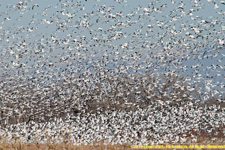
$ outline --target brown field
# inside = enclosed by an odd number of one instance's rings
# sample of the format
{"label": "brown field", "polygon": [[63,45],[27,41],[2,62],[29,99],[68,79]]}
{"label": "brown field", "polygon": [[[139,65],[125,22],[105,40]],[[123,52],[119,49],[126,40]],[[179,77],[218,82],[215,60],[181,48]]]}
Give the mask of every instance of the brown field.
{"label": "brown field", "polygon": [[[103,141],[89,144],[87,145],[82,144],[80,145],[72,145],[74,144],[70,142],[66,143],[60,143],[56,144],[48,142],[45,144],[38,144],[40,143],[32,144],[22,143],[21,141],[15,140],[11,142],[6,142],[6,140],[1,139],[0,143],[0,150],[126,150],[137,149],[141,150],[142,149],[160,150],[169,149],[173,149],[171,148],[131,148],[131,144],[121,144],[123,145],[117,144],[113,145],[111,144],[105,145]],[[190,143],[183,144],[175,143],[177,144],[171,143],[163,144],[164,147],[166,147],[166,145],[180,145],[185,146],[183,145],[189,146],[193,144],[200,145],[209,145],[223,146],[224,148],[225,144],[225,137],[221,138],[213,143],[210,143],[210,138],[208,137],[199,137],[197,141],[195,142],[191,142],[190,140]],[[213,149],[214,150],[218,150],[215,148],[203,148],[200,150],[209,150]],[[196,150],[199,148],[188,148],[188,150]],[[183,148],[179,148],[179,150],[186,150]],[[220,150],[224,149],[222,148],[218,149]],[[208,142],[206,141],[209,140]]]}
{"label": "brown field", "polygon": [[[169,149],[173,149],[171,148],[157,148],[151,149],[153,148],[131,148],[131,145],[126,144],[120,145],[105,145],[101,143],[99,144],[95,144],[81,145],[65,144],[48,144],[44,145],[40,144],[34,144],[18,143],[14,143],[8,144],[10,143],[7,143],[0,145],[0,150],[123,150],[140,149],[138,150],[145,149],[158,150]],[[203,148],[200,150],[218,150],[214,148],[213,148]],[[195,143],[193,144],[202,145],[208,145],[209,143],[205,144],[206,143]],[[209,144],[212,145],[218,145],[222,146],[224,145],[220,144],[211,143]],[[188,148],[188,150],[194,150],[198,148],[196,148]],[[185,148],[179,148],[179,150],[185,150]],[[191,144],[181,144],[189,146]],[[222,148],[217,148],[220,150],[224,149]],[[180,145],[178,144],[173,144],[176,145]],[[166,147],[166,145],[163,146]]]}

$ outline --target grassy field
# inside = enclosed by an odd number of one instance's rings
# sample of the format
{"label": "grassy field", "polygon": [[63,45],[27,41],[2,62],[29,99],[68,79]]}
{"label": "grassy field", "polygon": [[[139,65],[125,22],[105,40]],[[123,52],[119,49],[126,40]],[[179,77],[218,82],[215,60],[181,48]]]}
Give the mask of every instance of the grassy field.
{"label": "grassy field", "polygon": [[[70,143],[71,144],[48,144],[44,145],[40,144],[30,144],[22,143],[18,142],[20,143],[7,143],[0,145],[0,149],[3,150],[122,150],[141,149],[161,150],[168,149],[173,149],[171,148],[165,148],[166,147],[169,145],[170,146],[184,146],[186,145],[188,147],[192,145],[196,145],[200,147],[202,145],[210,145],[208,144],[210,143],[201,143],[183,144],[178,144],[180,143],[174,144],[163,144],[163,145],[164,148],[147,148],[148,147],[142,148],[132,148],[132,145],[127,144],[119,145],[114,145],[108,144],[110,145],[105,145],[102,143],[97,143],[85,145],[74,145]],[[219,149],[221,150],[224,148],[216,148],[218,149],[212,148],[202,148],[202,150],[215,150]],[[211,143],[210,144],[211,146],[224,146],[223,144]],[[190,150],[194,150],[199,148],[187,148]],[[177,148],[180,150],[185,150],[185,148]],[[162,146],[162,145],[158,145],[161,146]]]}
{"label": "grassy field", "polygon": [[[74,145],[73,143],[66,140],[64,142],[60,143],[51,143],[49,139],[46,143],[47,144],[32,143],[34,144],[28,143],[24,143],[19,140],[15,139],[14,139],[10,142],[9,142],[3,138],[0,138],[0,150],[121,150],[140,149],[149,149],[147,147],[143,148],[135,148],[134,149],[135,145],[129,144],[113,144],[115,145],[109,144],[104,144],[104,142],[103,141],[91,143],[86,145],[83,144],[79,145]],[[208,134],[200,135],[202,136],[198,136],[197,141],[193,142],[194,141],[190,138],[189,137],[188,143],[181,143],[183,144],[177,143],[168,143],[162,144],[165,147],[172,146],[177,146],[182,145],[182,146],[186,145],[188,147],[191,145],[195,145],[199,146],[204,145],[224,146],[225,146],[225,137],[223,136],[219,137],[218,136],[216,141],[212,142],[213,137],[208,136]],[[210,149],[217,150],[214,148],[202,148],[202,150],[212,150]],[[171,148],[154,148],[158,150],[169,149],[173,149]],[[193,149],[193,150],[198,148],[188,148],[189,150]],[[179,150],[184,150],[181,148],[179,148]],[[155,150],[153,148],[149,148],[150,149]],[[221,150],[223,149],[221,148],[217,148]],[[157,145],[161,146],[161,144]],[[147,146],[151,146],[153,145],[149,145]]]}

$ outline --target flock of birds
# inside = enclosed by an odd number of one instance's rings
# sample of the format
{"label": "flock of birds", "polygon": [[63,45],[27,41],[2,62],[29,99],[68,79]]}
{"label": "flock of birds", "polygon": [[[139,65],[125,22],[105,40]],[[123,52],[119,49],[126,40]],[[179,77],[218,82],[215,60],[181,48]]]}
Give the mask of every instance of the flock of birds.
{"label": "flock of birds", "polygon": [[212,140],[224,140],[225,130],[224,126],[225,82],[225,15],[225,2],[212,0],[201,2],[196,0],[186,1],[162,1],[157,0],[137,2],[138,1],[115,0],[110,2],[102,0],[98,0],[94,2],[66,0],[42,2],[40,1],[26,0],[22,2],[7,4],[0,4],[0,88],[0,135],[10,140],[15,136],[29,142],[46,142],[47,138],[51,137],[53,141],[59,142],[64,137],[78,144],[104,140],[109,143],[143,143],[147,144],[171,142],[181,142],[196,141],[200,134],[209,133],[209,137],[216,137]]}
{"label": "flock of birds", "polygon": [[38,123],[31,121],[28,123],[23,122],[15,125],[7,125],[0,134],[3,137],[7,137],[8,140],[15,139],[32,143],[36,143],[43,144],[50,139],[51,143],[72,142],[75,144],[87,144],[99,141],[104,141],[105,144],[122,144],[126,143],[131,144],[146,144],[150,145],[154,144],[173,143],[192,143],[199,142],[200,135],[204,136],[202,143],[224,143],[224,135],[225,133],[223,125],[225,120],[224,110],[219,109],[214,105],[207,109],[199,109],[195,103],[189,102],[187,106],[179,107],[171,106],[171,107],[166,104],[162,104],[158,103],[155,107],[150,105],[146,109],[138,108],[133,111],[112,111],[108,110],[103,113],[91,114],[93,113],[79,113],[75,116],[69,114],[65,120],[55,118],[48,122],[42,122]]}

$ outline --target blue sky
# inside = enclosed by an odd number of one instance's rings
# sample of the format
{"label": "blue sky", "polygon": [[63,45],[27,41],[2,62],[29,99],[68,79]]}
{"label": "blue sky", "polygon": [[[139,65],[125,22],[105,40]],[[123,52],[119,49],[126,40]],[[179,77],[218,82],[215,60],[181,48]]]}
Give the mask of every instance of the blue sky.
{"label": "blue sky", "polygon": [[[186,65],[188,68],[184,74],[193,76],[193,70],[192,66],[202,63],[202,70],[204,71],[213,64],[221,66],[225,63],[223,58],[224,50],[217,50],[211,52],[220,54],[211,61],[204,59],[199,62],[192,54],[199,55],[203,55],[204,50],[208,48],[212,50],[214,46],[224,42],[225,24],[224,15],[225,5],[221,3],[223,1],[201,1],[193,0],[183,1],[153,0],[155,1],[143,0],[139,1],[135,0],[94,0],[81,1],[71,0],[66,1],[48,0],[36,0],[22,1],[19,3],[15,0],[6,1],[0,0],[0,57],[0,72],[17,75],[24,71],[27,75],[40,72],[45,73],[63,71],[67,68],[74,70],[80,67],[87,68],[91,65],[101,65],[103,59],[107,57],[108,62],[103,65],[112,69],[123,64],[131,67],[130,72],[134,71],[132,65],[139,65],[143,66],[142,71],[147,68],[152,69],[165,65],[165,67],[171,66],[176,69]],[[172,59],[175,63],[179,60],[185,59],[188,55],[192,56],[181,64],[175,67],[167,63]],[[166,60],[158,60],[157,56],[166,56]],[[224,77],[218,77],[217,81],[224,82]],[[213,77],[217,75],[214,71],[210,71]],[[52,63],[55,67],[45,67]],[[161,71],[163,67],[159,67],[158,71]],[[216,68],[221,72],[221,67]],[[218,63],[216,59],[222,59]]]}
{"label": "blue sky", "polygon": [[[32,49],[38,48],[38,44],[43,43],[48,40],[53,36],[59,39],[79,40],[83,35],[90,42],[94,43],[93,37],[100,39],[109,39],[110,37],[115,35],[115,30],[120,30],[123,34],[119,40],[113,38],[103,46],[101,45],[96,46],[95,50],[99,48],[100,52],[109,45],[113,45],[123,53],[133,53],[133,50],[129,50],[125,51],[120,48],[123,43],[133,43],[135,49],[141,49],[144,42],[148,45],[162,42],[162,43],[178,41],[184,37],[187,32],[194,34],[193,26],[203,30],[201,36],[205,37],[211,29],[210,38],[202,40],[201,38],[193,39],[189,38],[183,43],[195,43],[199,42],[205,44],[207,47],[218,42],[218,37],[222,39],[225,35],[221,31],[222,26],[224,26],[224,19],[223,15],[217,13],[224,10],[225,6],[218,1],[216,1],[219,8],[215,9],[215,3],[212,1],[204,1],[200,3],[195,3],[195,1],[185,1],[181,4],[182,1],[149,1],[145,0],[139,1],[132,0],[126,1],[108,1],[104,0],[90,1],[60,1],[52,0],[46,1],[42,0],[24,1],[20,8],[22,9],[17,9],[18,1],[14,0],[10,1],[6,1],[0,0],[0,7],[1,14],[0,34],[2,35],[1,46],[3,59],[14,61],[14,57],[7,57],[9,52],[10,47],[15,46],[15,43],[21,43],[25,40],[28,47]],[[216,21],[220,22],[212,27],[204,27],[200,22],[204,20],[211,22]],[[47,55],[53,55],[61,54],[61,49],[62,45],[56,45],[51,53]],[[111,32],[107,29],[109,29],[116,24],[121,23],[131,24],[124,27],[117,27]],[[104,18],[105,16],[114,15],[122,11],[122,17],[117,17],[116,19]],[[157,27],[157,22],[167,23],[170,28],[161,28]],[[103,5],[107,9],[112,9],[110,12],[103,14],[97,10],[102,8]],[[85,21],[83,15],[92,12],[94,12],[93,16],[88,17]],[[82,22],[91,24],[90,27],[86,28],[82,25],[78,25]],[[168,34],[168,31],[180,31],[180,34]],[[152,25],[151,32],[146,32],[149,30],[148,25]],[[72,18],[67,18],[69,14],[76,15]],[[192,9],[192,16],[186,14]],[[134,15],[129,19],[124,16],[130,15]],[[131,37],[136,30],[138,35]],[[19,51],[15,49],[13,51],[15,55]],[[104,30],[102,32],[98,32],[100,27]],[[160,12],[155,12],[154,9],[160,9]],[[65,26],[57,30],[57,28],[61,25]],[[76,51],[75,45],[73,45],[73,51]],[[164,36],[162,40],[160,40],[160,35]],[[52,24],[48,24],[47,21],[52,21]],[[45,47],[46,52],[44,52],[46,55],[48,47]],[[104,23],[107,19],[110,23]],[[174,19],[172,22],[168,23],[168,21]],[[166,7],[161,8],[165,3]],[[184,5],[182,9],[178,8],[183,5]],[[143,10],[150,10],[147,13]],[[7,38],[11,42],[6,42]],[[79,29],[73,27],[75,26],[79,27]],[[93,35],[89,35],[91,31]],[[140,19],[137,18],[141,15]],[[98,23],[95,22],[99,19]]]}

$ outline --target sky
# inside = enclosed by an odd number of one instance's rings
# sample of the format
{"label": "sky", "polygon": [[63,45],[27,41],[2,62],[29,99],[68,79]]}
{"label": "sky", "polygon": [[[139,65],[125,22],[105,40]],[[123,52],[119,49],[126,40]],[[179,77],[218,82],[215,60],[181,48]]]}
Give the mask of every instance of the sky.
{"label": "sky", "polygon": [[[208,0],[206,1],[190,0],[180,1],[156,0],[84,0],[80,1],[72,0],[47,0],[24,0],[19,2],[15,0],[6,1],[0,0],[0,75],[4,76],[11,75],[21,75],[28,76],[32,74],[37,76],[51,72],[64,72],[69,70],[81,72],[85,70],[90,66],[102,65],[113,70],[122,65],[128,66],[128,72],[132,73],[136,71],[134,66],[141,66],[136,69],[143,72],[147,69],[157,72],[166,71],[162,68],[169,68],[173,70],[182,70],[183,74],[192,76],[197,80],[198,76],[192,66],[201,65],[198,72],[204,72],[200,81],[205,80],[207,71],[209,76],[218,77],[213,81],[221,83],[216,85],[220,91],[225,91],[221,84],[224,84],[224,77],[216,74],[224,74],[224,48],[220,48],[224,45],[225,22],[224,15],[225,6],[223,1]],[[215,70],[209,69],[213,65],[218,65]],[[217,55],[209,60],[206,56]]]}

